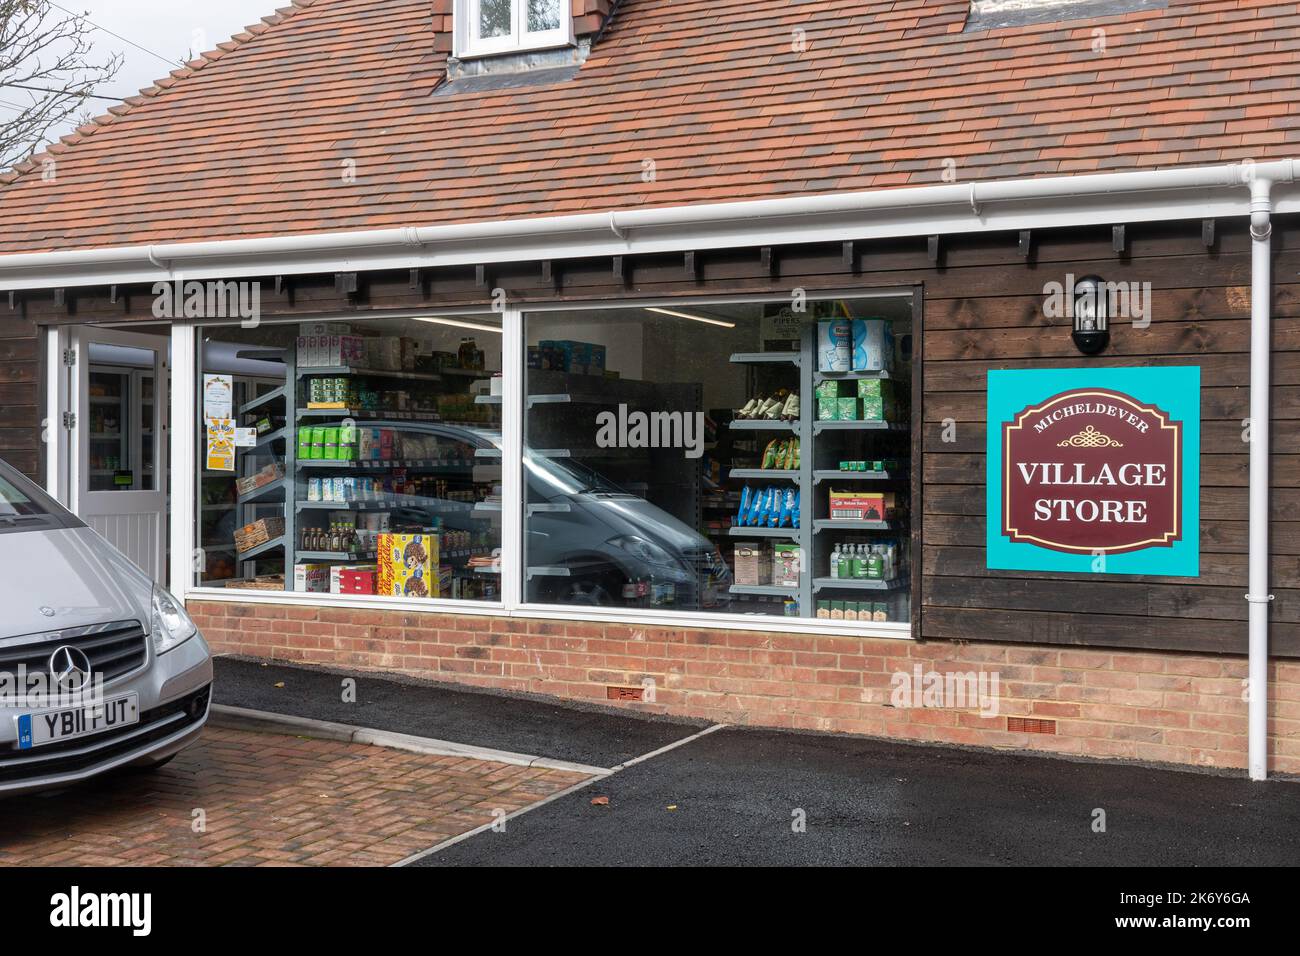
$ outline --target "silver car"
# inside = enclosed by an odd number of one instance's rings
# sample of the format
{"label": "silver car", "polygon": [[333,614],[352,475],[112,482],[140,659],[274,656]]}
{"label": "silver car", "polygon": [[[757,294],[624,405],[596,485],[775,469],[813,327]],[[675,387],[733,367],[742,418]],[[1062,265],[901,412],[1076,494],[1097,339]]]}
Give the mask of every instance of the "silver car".
{"label": "silver car", "polygon": [[10,466],[0,460],[0,688],[0,795],[68,785],[118,767],[157,767],[197,739],[208,716],[213,674],[209,648],[181,604],[99,535]]}

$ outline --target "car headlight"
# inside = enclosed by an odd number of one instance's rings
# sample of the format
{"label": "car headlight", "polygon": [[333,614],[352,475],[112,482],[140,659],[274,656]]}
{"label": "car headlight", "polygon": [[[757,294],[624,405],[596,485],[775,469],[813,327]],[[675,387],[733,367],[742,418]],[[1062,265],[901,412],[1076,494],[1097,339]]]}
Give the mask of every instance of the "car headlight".
{"label": "car headlight", "polygon": [[658,545],[644,538],[634,535],[621,535],[609,539],[606,543],[624,551],[641,561],[648,564],[665,565],[675,564],[668,552]]}
{"label": "car headlight", "polygon": [[152,637],[156,653],[162,654],[175,648],[198,632],[196,626],[183,607],[169,592],[155,585],[152,594]]}

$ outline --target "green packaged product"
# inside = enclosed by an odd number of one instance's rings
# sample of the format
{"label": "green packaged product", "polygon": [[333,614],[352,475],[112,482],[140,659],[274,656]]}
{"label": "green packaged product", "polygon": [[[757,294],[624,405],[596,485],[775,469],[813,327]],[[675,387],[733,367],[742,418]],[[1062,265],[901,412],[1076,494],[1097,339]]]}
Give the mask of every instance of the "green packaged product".
{"label": "green packaged product", "polygon": [[311,430],[311,449],[309,459],[319,460],[324,458],[325,434],[325,430],[324,426],[313,426]]}
{"label": "green packaged product", "polygon": [[312,427],[308,426],[302,426],[298,428],[297,449],[297,456],[299,460],[308,459],[312,457],[311,453],[312,443]]}
{"label": "green packaged product", "polygon": [[815,386],[815,394],[818,399],[826,398],[831,399],[835,399],[839,397],[839,382],[834,380],[824,381]]}
{"label": "green packaged product", "polygon": [[830,421],[838,419],[839,399],[818,397],[817,402],[817,420],[822,421]]}
{"label": "green packaged product", "polygon": [[355,423],[346,423],[340,426],[338,440],[339,444],[338,455],[339,460],[354,460],[357,456],[357,436]]}
{"label": "green packaged product", "polygon": [[858,380],[858,395],[862,402],[862,416],[864,420],[883,421],[892,418],[894,409],[893,392],[893,385],[891,381],[873,378]]}
{"label": "green packaged product", "polygon": [[839,398],[837,401],[837,411],[836,418],[839,420],[848,421],[859,420],[859,400],[856,398]]}
{"label": "green packaged product", "polygon": [[339,456],[339,427],[325,427],[324,432],[323,453],[322,457],[326,460],[337,460]]}

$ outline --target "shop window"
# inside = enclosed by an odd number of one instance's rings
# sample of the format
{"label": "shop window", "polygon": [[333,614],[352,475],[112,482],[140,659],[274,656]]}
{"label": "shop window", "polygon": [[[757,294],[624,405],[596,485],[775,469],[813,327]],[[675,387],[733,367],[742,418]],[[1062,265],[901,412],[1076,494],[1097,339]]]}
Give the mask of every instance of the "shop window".
{"label": "shop window", "polygon": [[498,315],[460,318],[391,319],[348,323],[263,324],[257,328],[207,327],[200,329],[199,466],[196,569],[200,586],[358,595],[500,601],[501,531],[501,324]]}
{"label": "shop window", "polygon": [[528,603],[905,623],[909,620],[911,324],[910,297],[808,301],[796,309],[781,303],[714,304],[529,313],[525,317],[527,362],[524,397],[524,598]]}
{"label": "shop window", "polygon": [[455,19],[458,56],[475,56],[564,45],[571,42],[571,21],[563,0],[456,0]]}

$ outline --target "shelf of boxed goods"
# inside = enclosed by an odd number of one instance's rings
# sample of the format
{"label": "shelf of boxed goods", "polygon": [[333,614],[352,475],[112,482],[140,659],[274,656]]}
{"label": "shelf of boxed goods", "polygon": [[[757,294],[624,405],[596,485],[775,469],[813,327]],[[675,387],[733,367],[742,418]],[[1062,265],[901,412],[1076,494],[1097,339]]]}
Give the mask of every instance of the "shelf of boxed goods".
{"label": "shelf of boxed goods", "polygon": [[286,478],[282,477],[257,488],[250,494],[238,497],[236,503],[238,505],[247,505],[261,502],[268,498],[274,492],[279,492],[283,495]]}
{"label": "shelf of boxed goods", "polygon": [[335,561],[352,562],[377,559],[377,550],[360,550],[343,552],[329,551],[308,551],[298,550],[295,557],[300,561]]}
{"label": "shelf of boxed goods", "polygon": [[244,561],[253,560],[262,555],[283,545],[285,537],[284,535],[280,535],[272,539],[243,552],[238,552],[238,561]]}
{"label": "shelf of boxed goods", "polygon": [[728,424],[732,430],[757,431],[768,431],[775,430],[796,433],[799,429],[799,421],[794,421],[763,419],[734,419]]}
{"label": "shelf of boxed goods", "polygon": [[802,353],[795,351],[772,351],[770,352],[755,352],[733,353],[729,356],[729,361],[734,364],[787,364],[798,366],[802,363]]}
{"label": "shelf of boxed goods", "polygon": [[306,510],[343,510],[372,511],[413,508],[440,513],[455,514],[467,513],[478,509],[475,503],[408,495],[387,495],[381,498],[358,500],[333,501],[329,500],[313,501],[297,501],[294,508],[299,512]]}
{"label": "shelf of boxed goods", "polygon": [[348,419],[371,421],[391,420],[395,422],[420,422],[454,424],[445,421],[434,411],[411,411],[333,407],[309,407],[297,409],[297,418]]}
{"label": "shelf of boxed goods", "polygon": [[864,379],[889,379],[893,377],[888,370],[865,370],[841,372],[820,370],[814,370],[814,386],[829,381],[852,381]]}
{"label": "shelf of boxed goods", "polygon": [[270,391],[240,406],[238,411],[241,415],[251,412],[275,400],[287,396],[287,391],[286,386],[278,386]]}
{"label": "shelf of boxed goods", "polygon": [[260,449],[271,444],[276,441],[287,439],[290,430],[287,426],[269,431],[258,436],[252,449]]}
{"label": "shelf of boxed goods", "polygon": [[733,525],[728,531],[729,536],[738,538],[753,537],[764,537],[785,538],[795,540],[801,539],[803,528]]}
{"label": "shelf of boxed goods", "polygon": [[813,480],[815,485],[825,482],[852,481],[907,481],[907,476],[884,471],[844,471],[836,469],[821,469],[813,471]]}
{"label": "shelf of boxed goods", "polygon": [[728,589],[730,593],[739,595],[785,597],[796,597],[800,589],[796,586],[760,585],[737,585],[733,584]]}
{"label": "shelf of boxed goods", "polygon": [[815,592],[837,589],[881,591],[889,591],[901,588],[907,583],[905,578],[900,577],[887,580],[825,577],[818,577],[813,579],[813,588]]}
{"label": "shelf of boxed goods", "polygon": [[408,380],[438,382],[444,379],[443,374],[421,373],[410,371],[378,369],[350,366],[306,366],[297,368],[297,377],[333,376],[385,377]]}
{"label": "shelf of boxed goods", "polygon": [[826,431],[883,431],[902,432],[908,430],[908,426],[902,423],[873,420],[820,420],[813,423],[814,436]]}
{"label": "shelf of boxed goods", "polygon": [[351,459],[300,459],[297,463],[297,467],[312,469],[320,468],[369,471],[386,471],[403,468],[408,469],[432,469],[468,472],[478,467],[472,459],[407,459],[385,460],[373,459],[369,460]]}
{"label": "shelf of boxed goods", "polygon": [[773,469],[751,468],[731,468],[728,475],[734,479],[765,479],[786,480],[798,483],[801,477],[799,469]]}
{"label": "shelf of boxed goods", "polygon": [[900,530],[902,523],[897,520],[840,519],[826,518],[813,521],[813,528],[815,532],[830,530],[864,530],[887,531]]}

